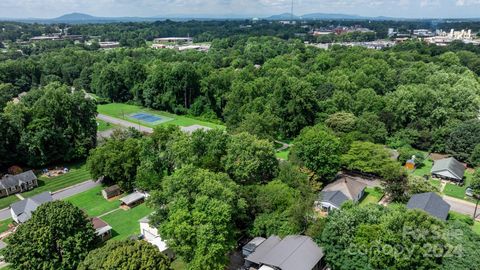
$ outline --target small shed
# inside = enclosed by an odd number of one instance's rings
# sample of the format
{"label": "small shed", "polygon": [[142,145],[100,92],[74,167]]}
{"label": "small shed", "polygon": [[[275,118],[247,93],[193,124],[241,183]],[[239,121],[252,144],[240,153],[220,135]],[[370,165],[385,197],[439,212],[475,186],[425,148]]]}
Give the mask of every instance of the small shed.
{"label": "small shed", "polygon": [[93,217],[92,220],[93,228],[94,226],[96,236],[102,241],[105,241],[111,238],[112,234],[111,233],[112,227],[107,223],[101,219],[97,217]]}
{"label": "small shed", "polygon": [[122,206],[131,208],[136,206],[144,202],[145,198],[146,198],[146,194],[141,192],[136,191],[136,192],[130,194],[120,199],[121,203],[121,207]]}
{"label": "small shed", "polygon": [[119,186],[118,185],[114,185],[109,187],[108,187],[102,190],[102,194],[105,199],[107,199],[107,200],[120,195],[122,192]]}
{"label": "small shed", "polygon": [[407,160],[405,164],[405,168],[409,170],[414,170],[416,166],[415,164],[415,160],[411,159]]}

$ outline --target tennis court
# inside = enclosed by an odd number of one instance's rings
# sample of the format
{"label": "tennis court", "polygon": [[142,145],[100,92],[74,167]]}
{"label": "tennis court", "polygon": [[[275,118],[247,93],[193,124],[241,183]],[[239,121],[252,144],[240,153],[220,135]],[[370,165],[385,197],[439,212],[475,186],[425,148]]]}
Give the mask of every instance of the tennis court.
{"label": "tennis court", "polygon": [[153,125],[155,125],[167,122],[172,120],[174,119],[165,116],[143,112],[139,112],[130,115],[128,116],[139,121]]}
{"label": "tennis court", "polygon": [[132,117],[139,120],[151,123],[162,120],[162,118],[160,117],[145,113],[138,113],[131,116]]}

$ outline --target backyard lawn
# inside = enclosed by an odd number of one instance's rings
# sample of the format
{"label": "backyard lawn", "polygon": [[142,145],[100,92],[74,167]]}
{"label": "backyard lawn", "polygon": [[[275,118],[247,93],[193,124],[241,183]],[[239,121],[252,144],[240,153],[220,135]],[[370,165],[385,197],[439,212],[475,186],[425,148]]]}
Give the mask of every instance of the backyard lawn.
{"label": "backyard lawn", "polygon": [[365,193],[363,198],[360,203],[360,205],[364,205],[372,203],[377,204],[383,196],[384,195],[382,191],[378,188],[373,188],[369,187],[365,189]]}
{"label": "backyard lawn", "polygon": [[99,113],[122,119],[136,124],[140,124],[145,126],[152,127],[156,126],[145,121],[141,121],[129,116],[136,113],[147,113],[162,118],[168,118],[172,120],[161,123],[163,124],[170,124],[180,126],[200,125],[212,128],[216,128],[225,129],[225,126],[204,121],[193,118],[192,117],[177,115],[165,112],[158,111],[143,107],[139,106],[120,103],[112,103],[108,104],[98,105],[97,109]]}
{"label": "backyard lawn", "polygon": [[101,191],[104,187],[99,186],[79,194],[73,196],[65,200],[70,202],[86,212],[90,217],[95,217],[107,212],[118,208],[120,204],[118,199],[111,201],[106,200],[102,195]]}
{"label": "backyard lawn", "polygon": [[73,185],[78,184],[91,179],[91,177],[84,163],[67,166],[65,167],[69,168],[69,172],[65,174],[58,176],[50,178],[44,177],[39,177],[38,182],[39,186],[33,190],[20,194],[24,197],[30,197],[43,192],[46,191],[54,192]]}
{"label": "backyard lawn", "polygon": [[123,240],[128,238],[133,235],[140,235],[140,229],[139,220],[153,212],[152,209],[148,208],[145,203],[142,204],[131,209],[126,211],[122,209],[119,210],[102,217],[102,219],[106,222],[113,228],[112,233],[113,236],[112,239],[117,240]]}
{"label": "backyard lawn", "polygon": [[456,185],[452,183],[447,183],[444,190],[444,194],[448,196],[454,197],[460,199],[465,199],[469,201],[473,201],[472,199],[465,195],[465,192],[468,187],[471,180],[473,176],[471,172],[467,170],[466,172],[465,170],[465,183],[461,186]]}
{"label": "backyard lawn", "polygon": [[419,168],[414,170],[413,173],[415,175],[419,176],[430,175],[431,170],[433,166],[433,161],[430,159],[428,158],[424,160],[423,166],[422,166]]}

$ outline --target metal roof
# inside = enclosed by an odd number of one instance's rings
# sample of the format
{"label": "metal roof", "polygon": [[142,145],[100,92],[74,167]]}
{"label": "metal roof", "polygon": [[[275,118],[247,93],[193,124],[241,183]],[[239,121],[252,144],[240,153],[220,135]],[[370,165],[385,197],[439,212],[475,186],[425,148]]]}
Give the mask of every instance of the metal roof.
{"label": "metal roof", "polygon": [[30,170],[16,175],[5,175],[0,181],[0,186],[6,189],[9,188],[19,186],[20,184],[30,182],[38,178],[35,175],[32,170]]}
{"label": "metal roof", "polygon": [[407,208],[412,209],[419,209],[424,211],[435,217],[439,218],[441,220],[446,220],[450,209],[450,205],[441,198],[440,196],[433,192],[424,193],[418,194],[413,195],[408,202]]}
{"label": "metal roof", "polygon": [[36,210],[41,204],[48,202],[53,201],[53,199],[50,193],[51,192],[44,192],[34,196],[12,204],[10,206],[12,210],[18,218],[20,222],[24,222],[31,218],[32,212]]}
{"label": "metal roof", "polygon": [[143,199],[145,199],[146,195],[144,193],[138,192],[134,192],[120,199],[124,204],[129,205]]}
{"label": "metal roof", "polygon": [[270,250],[274,247],[279,243],[280,243],[281,239],[280,237],[273,235],[272,235],[264,241],[256,248],[254,252],[247,256],[246,260],[247,260],[256,264],[260,264],[262,259],[264,258],[266,254],[270,252]]}
{"label": "metal roof", "polygon": [[461,180],[462,180],[464,176],[465,168],[464,164],[452,157],[448,158],[435,161],[431,171],[432,174],[441,174],[442,171],[447,171],[454,175],[456,179]]}
{"label": "metal roof", "polygon": [[[310,237],[299,235],[291,235],[286,237],[274,246],[259,260],[262,265],[266,265],[278,268],[282,270],[310,270],[314,268],[322,258],[324,255],[323,251]],[[257,249],[262,247],[262,243]]]}

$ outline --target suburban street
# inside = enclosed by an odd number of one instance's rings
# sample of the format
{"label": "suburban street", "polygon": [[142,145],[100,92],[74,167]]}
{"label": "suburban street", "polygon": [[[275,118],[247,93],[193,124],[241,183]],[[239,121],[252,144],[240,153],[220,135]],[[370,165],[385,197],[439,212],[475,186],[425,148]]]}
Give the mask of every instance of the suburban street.
{"label": "suburban street", "polygon": [[[92,180],[88,180],[79,184],[69,187],[59,191],[53,193],[52,196],[54,200],[61,200],[72,196],[81,193],[97,186],[101,184],[96,182]],[[0,211],[0,221],[5,220],[11,217],[10,210],[9,208],[5,208],[1,210]]]}
{"label": "suburban street", "polygon": [[[456,212],[468,215],[472,217],[475,211],[475,204],[470,202],[447,196],[443,196],[443,199],[451,206],[450,210]],[[477,213],[476,218],[477,219],[480,217],[479,213]]]}
{"label": "suburban street", "polygon": [[97,117],[98,119],[117,125],[125,127],[131,127],[136,129],[140,131],[140,132],[153,133],[153,129],[148,127],[143,126],[139,124],[136,124],[117,118],[101,114],[98,114]]}

